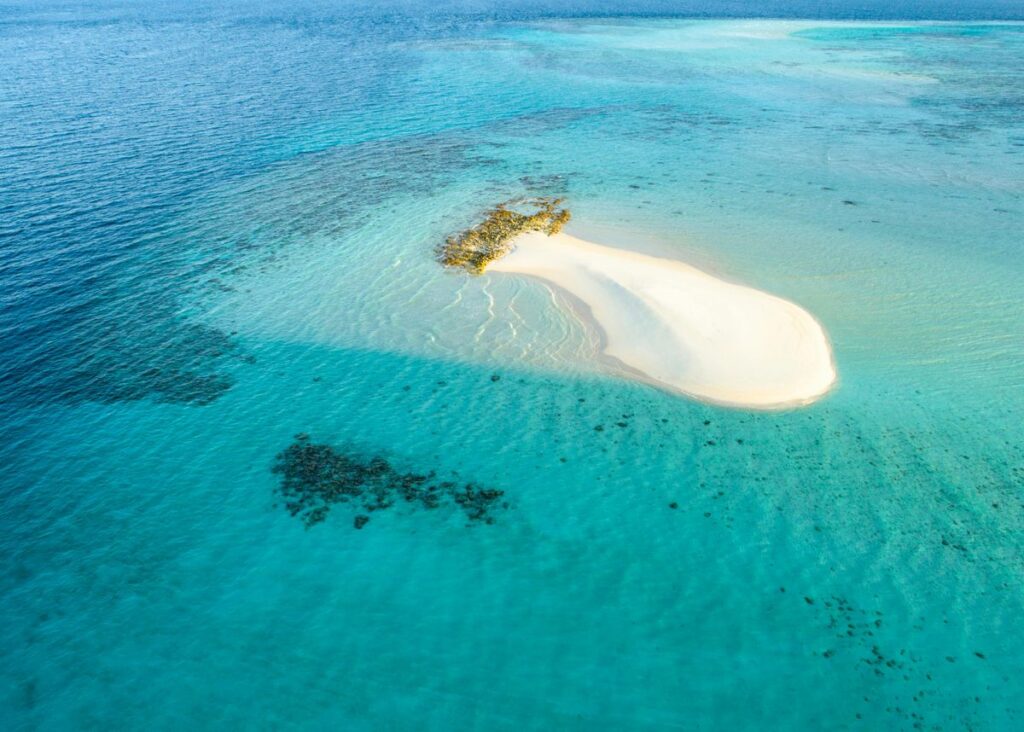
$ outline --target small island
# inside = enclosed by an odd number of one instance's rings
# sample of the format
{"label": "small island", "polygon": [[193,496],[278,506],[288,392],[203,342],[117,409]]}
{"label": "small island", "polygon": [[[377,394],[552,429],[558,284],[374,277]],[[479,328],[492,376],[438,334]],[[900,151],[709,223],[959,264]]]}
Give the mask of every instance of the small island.
{"label": "small island", "polygon": [[584,241],[560,231],[571,215],[558,198],[524,201],[538,209],[526,214],[504,203],[489,211],[482,224],[447,240],[438,252],[441,263],[480,275],[483,271],[531,276],[566,294],[601,337],[601,355],[616,373],[698,399],[722,405],[759,409],[779,409],[809,404],[829,392],[837,377],[831,346],[824,329],[812,315],[794,303],[762,291],[722,280],[684,263]]}

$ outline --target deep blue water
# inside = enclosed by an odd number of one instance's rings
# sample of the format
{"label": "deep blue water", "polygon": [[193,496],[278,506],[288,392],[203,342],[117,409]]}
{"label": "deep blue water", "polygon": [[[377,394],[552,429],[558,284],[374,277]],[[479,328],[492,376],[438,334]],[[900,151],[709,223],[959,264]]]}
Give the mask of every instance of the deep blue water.
{"label": "deep blue water", "polygon": [[[283,4],[4,3],[0,3],[0,539],[0,724],[4,729],[323,728],[366,729],[1020,729],[1024,691],[1024,428],[1024,27],[1020,3],[612,3]],[[432,247],[494,203],[518,195],[565,195],[578,232],[607,243],[674,257],[793,299],[819,317],[833,339],[841,381],[833,394],[809,408],[772,414],[718,409],[614,378],[593,364],[594,337],[539,284],[440,271]],[[336,505],[312,527],[286,510],[285,477],[324,456],[377,473],[381,508]],[[437,487],[437,508],[403,495],[419,484]]]}

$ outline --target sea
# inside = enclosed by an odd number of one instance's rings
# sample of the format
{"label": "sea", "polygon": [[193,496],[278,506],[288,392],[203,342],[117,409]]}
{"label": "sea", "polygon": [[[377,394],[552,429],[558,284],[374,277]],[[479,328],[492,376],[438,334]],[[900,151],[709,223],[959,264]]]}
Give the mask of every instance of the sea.
{"label": "sea", "polygon": [[[0,1],[0,728],[7,730],[713,730],[1024,730],[1024,9],[1019,2],[382,2]],[[592,241],[673,259],[792,300],[821,320],[833,344],[839,382],[826,397],[804,408],[761,412],[708,405],[610,374],[597,356],[601,337],[544,283],[503,273],[472,275],[440,267],[435,249],[502,201],[559,197],[574,215],[566,231]]]}

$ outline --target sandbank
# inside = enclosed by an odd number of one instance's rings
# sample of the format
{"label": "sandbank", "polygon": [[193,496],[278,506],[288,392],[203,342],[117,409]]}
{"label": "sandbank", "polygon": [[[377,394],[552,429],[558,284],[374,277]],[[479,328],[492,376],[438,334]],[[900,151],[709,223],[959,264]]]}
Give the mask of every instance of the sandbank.
{"label": "sandbank", "polygon": [[794,303],[753,288],[725,281],[684,263],[591,243],[564,233],[529,232],[516,237],[511,253],[489,264],[487,272],[527,275],[541,280],[572,296],[601,334],[603,357],[620,374],[710,402],[737,407],[776,409],[807,404],[824,395],[837,379],[831,347],[823,328],[812,315]]}

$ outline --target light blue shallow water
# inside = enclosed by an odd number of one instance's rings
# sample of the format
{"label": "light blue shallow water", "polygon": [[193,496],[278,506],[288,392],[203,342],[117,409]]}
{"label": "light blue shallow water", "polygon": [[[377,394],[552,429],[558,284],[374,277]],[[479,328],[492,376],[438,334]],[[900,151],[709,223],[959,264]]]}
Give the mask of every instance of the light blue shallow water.
{"label": "light blue shallow water", "polygon": [[[1024,694],[1024,249],[1024,24],[556,18],[354,14],[238,5],[219,12],[5,7],[0,13],[0,334],[2,350],[0,724],[5,729],[335,728],[358,730],[1020,729]],[[468,278],[439,270],[431,249],[490,205],[516,195],[565,195],[575,217],[570,231],[607,243],[673,257],[795,300],[821,319],[833,339],[841,382],[829,397],[806,409],[772,414],[718,409],[609,377],[593,362],[594,337],[540,284],[498,275]],[[283,507],[274,458],[301,434],[359,462],[384,455],[395,470],[504,492],[479,521],[447,496],[435,510],[401,498],[387,511],[340,504],[309,529]]]}

